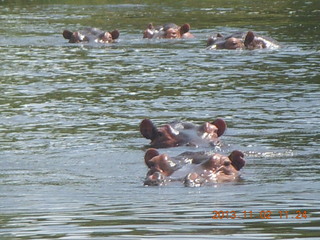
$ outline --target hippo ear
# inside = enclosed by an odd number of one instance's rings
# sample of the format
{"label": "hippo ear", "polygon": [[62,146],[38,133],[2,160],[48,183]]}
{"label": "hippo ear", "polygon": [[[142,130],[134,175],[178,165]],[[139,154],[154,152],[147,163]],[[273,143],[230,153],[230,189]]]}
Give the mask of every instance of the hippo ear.
{"label": "hippo ear", "polygon": [[234,151],[228,156],[231,161],[231,163],[235,169],[239,171],[242,167],[244,167],[245,164],[244,155],[241,151],[236,150]]}
{"label": "hippo ear", "polygon": [[226,129],[227,129],[227,125],[225,121],[222,119],[219,118],[217,119],[213,122],[212,121],[213,126],[214,124],[218,129],[217,133],[218,137],[222,136]]}
{"label": "hippo ear", "polygon": [[207,47],[213,45],[215,41],[216,40],[212,37],[210,37],[209,39],[208,37],[207,43]]}
{"label": "hippo ear", "polygon": [[68,30],[64,30],[63,33],[63,37],[66,39],[71,39],[71,38],[73,34],[74,33]]}
{"label": "hippo ear", "polygon": [[158,134],[156,133],[158,132],[156,127],[152,122],[150,119],[144,119],[140,124],[140,133],[146,138],[152,140],[157,137]]}
{"label": "hippo ear", "polygon": [[222,38],[224,36],[222,34],[218,33],[217,33],[216,37],[218,38]]}
{"label": "hippo ear", "polygon": [[244,41],[244,45],[247,46],[253,41],[255,37],[253,32],[251,31],[249,31],[246,36]]}
{"label": "hippo ear", "polygon": [[147,28],[151,30],[152,29],[154,29],[153,23],[149,23]]}
{"label": "hippo ear", "polygon": [[145,154],[144,159],[146,164],[149,168],[152,167],[152,163],[149,161],[156,156],[160,155],[158,151],[156,149],[152,148],[151,148],[147,150]]}
{"label": "hippo ear", "polygon": [[111,34],[113,40],[119,38],[120,32],[117,30],[115,30],[109,33]]}
{"label": "hippo ear", "polygon": [[185,24],[180,27],[180,31],[181,35],[185,33],[189,32],[190,28],[190,25],[189,24]]}

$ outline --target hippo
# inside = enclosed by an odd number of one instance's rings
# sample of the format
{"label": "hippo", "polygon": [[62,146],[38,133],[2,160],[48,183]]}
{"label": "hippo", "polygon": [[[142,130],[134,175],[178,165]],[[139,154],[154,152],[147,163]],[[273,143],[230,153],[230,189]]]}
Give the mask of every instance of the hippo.
{"label": "hippo", "polygon": [[207,49],[211,50],[220,49],[232,49],[230,50],[239,49],[246,49],[250,50],[259,49],[276,49],[280,47],[280,46],[274,39],[267,37],[260,36],[255,34],[251,31],[245,32],[247,33],[241,32],[235,33],[229,36],[225,37],[219,33],[214,37],[210,37],[207,41]]}
{"label": "hippo", "polygon": [[84,30],[73,32],[66,30],[63,31],[63,36],[65,39],[69,39],[69,43],[91,42],[102,43],[111,43],[115,41],[116,38],[117,40],[120,34],[118,30],[115,30],[111,32],[104,31],[97,28],[85,28]]}
{"label": "hippo", "polygon": [[203,144],[211,146],[215,146],[219,144],[219,138],[226,130],[227,126],[226,122],[222,119],[219,118],[212,122],[206,122],[201,125],[196,125],[192,123],[186,122],[175,121],[164,125],[158,128],[155,125],[150,119],[144,119],[140,124],[140,133],[147,139],[151,139],[150,146],[156,148],[162,148],[182,146],[182,145],[198,147]]}
{"label": "hippo", "polygon": [[173,23],[164,24],[164,25],[156,27],[154,27],[152,23],[150,23],[147,28],[144,32],[143,34],[143,38],[154,39],[158,38],[159,39],[179,39],[183,38],[184,39],[193,38],[194,36],[189,32],[190,30],[190,25],[186,23],[186,24],[181,25],[180,27]]}
{"label": "hippo", "polygon": [[205,185],[210,185],[223,182],[228,182],[237,181],[240,176],[240,171],[245,165],[244,155],[241,151],[235,150],[228,156],[225,156],[221,154],[209,152],[187,152],[171,158],[166,154],[160,154],[155,148],[151,148],[146,151],[144,158],[145,162],[149,170],[144,181],[144,185],[151,186],[158,186],[165,185],[171,182],[175,181],[183,183],[184,186],[191,187],[199,187]]}

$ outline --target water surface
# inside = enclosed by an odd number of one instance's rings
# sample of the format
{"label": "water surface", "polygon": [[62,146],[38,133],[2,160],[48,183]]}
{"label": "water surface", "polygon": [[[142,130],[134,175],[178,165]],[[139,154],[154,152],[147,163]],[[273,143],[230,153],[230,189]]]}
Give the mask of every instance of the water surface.
{"label": "water surface", "polygon": [[[266,239],[318,239],[320,232],[320,187],[319,116],[320,84],[319,5],[317,1],[195,1],[89,1],[5,1],[0,2],[0,50],[1,54],[0,97],[0,233],[1,239]],[[199,123],[221,117],[227,121],[228,129],[222,138],[223,146],[220,152],[227,154],[237,148],[246,154],[247,165],[242,169],[242,181],[199,188],[187,188],[178,183],[162,187],[143,187],[143,180],[147,171],[142,158],[149,142],[140,136],[138,125],[146,116],[159,125],[177,119]],[[227,33],[249,30],[275,38],[284,46],[277,50],[235,51],[205,51],[206,40],[210,35],[218,32]],[[111,45],[85,44],[68,44],[61,34],[64,29],[75,30],[93,25],[106,30],[120,29],[120,41]],[[142,40],[142,32],[149,22],[157,24],[172,22],[179,24],[189,23],[196,38],[191,40]],[[238,218],[212,219],[214,211],[235,211]],[[174,156],[191,148],[182,147],[160,150]],[[289,213],[281,218],[279,211]],[[298,215],[297,211],[306,212],[304,216]],[[244,217],[244,211],[253,215]]]}

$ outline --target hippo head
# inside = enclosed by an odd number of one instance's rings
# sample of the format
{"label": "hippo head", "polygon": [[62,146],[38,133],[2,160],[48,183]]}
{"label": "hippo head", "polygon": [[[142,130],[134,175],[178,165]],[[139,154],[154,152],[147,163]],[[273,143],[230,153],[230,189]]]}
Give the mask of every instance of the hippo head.
{"label": "hippo head", "polygon": [[270,41],[270,46],[272,40],[268,40],[265,38],[260,37],[255,35],[252,31],[248,31],[247,33],[239,33],[231,34],[233,35],[227,37],[223,37],[221,34],[217,34],[217,36],[215,37],[210,37],[207,41],[207,45],[208,49],[228,49],[232,50],[237,49],[247,49],[251,50],[256,49],[260,49],[267,48],[267,44],[266,43]]}
{"label": "hippo head", "polygon": [[245,164],[244,156],[242,152],[236,150],[231,153],[228,157],[219,154],[215,154],[211,156],[208,160],[200,164],[202,170],[195,171],[188,174],[184,179],[184,186],[194,187],[201,186],[208,183],[228,182],[236,180],[239,176],[239,171]]}
{"label": "hippo head", "polygon": [[88,42],[89,40],[90,39],[86,36],[82,34],[78,31],[76,32],[72,32],[68,30],[64,30],[63,32],[63,36],[65,39],[69,39],[69,43],[75,43],[84,42]]}
{"label": "hippo head", "polygon": [[181,26],[180,27],[175,24],[169,23],[171,24],[165,24],[163,27],[164,34],[164,38],[172,39],[181,38],[189,38],[193,37],[191,33],[189,32],[190,30],[190,25],[186,23]]}
{"label": "hippo head", "polygon": [[151,140],[150,146],[160,148],[170,147],[174,147],[184,145],[196,146],[198,141],[199,142],[203,141],[208,142],[213,142],[217,141],[219,136],[221,136],[225,132],[226,128],[226,124],[224,120],[218,119],[211,123],[206,123],[199,127],[194,126],[194,125],[189,123],[167,124],[163,126],[158,128],[154,125],[152,121],[148,119],[144,119],[140,124],[140,133],[146,138]]}
{"label": "hippo head", "polygon": [[73,43],[88,42],[92,41],[100,43],[109,43],[114,42],[114,40],[118,38],[120,34],[118,30],[115,30],[111,32],[104,32],[98,29],[94,28],[88,28],[83,31],[80,31],[72,32],[68,30],[64,30],[63,32],[63,36],[65,39],[69,39],[69,43]]}
{"label": "hippo head", "polygon": [[224,37],[219,33],[215,36],[217,37],[210,37],[207,41],[207,45],[209,48],[210,49],[228,49],[232,50],[239,49],[243,49],[245,46],[242,39],[241,38],[233,37]]}
{"label": "hippo head", "polygon": [[180,27],[175,24],[171,23],[165,24],[161,26],[155,28],[152,23],[150,23],[147,28],[144,32],[143,34],[143,38],[150,38],[148,39],[155,38],[178,39],[181,38],[193,38],[194,36],[189,32],[190,30],[190,25],[186,23],[181,26]]}
{"label": "hippo head", "polygon": [[168,124],[165,125],[159,128],[156,127],[151,120],[147,119],[145,119],[141,122],[140,127],[140,132],[146,139],[150,139],[151,141],[150,146],[161,148],[178,146],[181,141],[182,141],[181,136],[179,136],[179,131],[177,131]]}
{"label": "hippo head", "polygon": [[118,39],[120,34],[118,30],[115,30],[111,32],[105,32],[99,35],[97,39],[96,38],[96,42],[103,43],[110,43],[114,42],[115,39]]}
{"label": "hippo head", "polygon": [[153,186],[157,186],[165,184],[166,180],[168,180],[166,177],[171,175],[174,171],[174,164],[169,160],[167,155],[163,154],[159,154],[159,152],[155,149],[151,148],[146,151],[144,159],[147,166],[148,166],[149,170],[146,176],[144,183],[144,185]]}
{"label": "hippo head", "polygon": [[210,157],[210,159],[205,162],[204,162],[200,165],[205,169],[210,170],[214,170],[218,171],[222,167],[229,168],[229,167],[237,171],[244,167],[245,164],[244,155],[241,151],[235,150],[227,157],[219,154],[215,154]]}

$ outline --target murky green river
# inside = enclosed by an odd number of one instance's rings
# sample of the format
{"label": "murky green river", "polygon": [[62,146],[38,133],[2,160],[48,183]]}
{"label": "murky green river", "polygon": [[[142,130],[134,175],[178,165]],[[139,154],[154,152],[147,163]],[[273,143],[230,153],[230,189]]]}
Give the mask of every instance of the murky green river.
{"label": "murky green river", "polygon": [[[252,0],[208,1],[115,1],[1,0],[0,6],[0,239],[260,239],[319,239],[320,233],[320,22],[320,1],[289,0],[261,1]],[[159,125],[177,119],[199,123],[220,117],[226,120],[229,128],[222,138],[223,145],[222,152],[226,154],[237,148],[245,153],[247,164],[242,170],[241,182],[218,184],[212,187],[188,188],[178,184],[159,187],[143,187],[143,180],[147,171],[143,158],[148,141],[139,134],[139,122],[147,116]],[[275,38],[284,46],[276,50],[232,51],[209,51],[205,49],[207,37],[218,32],[229,33],[249,30]],[[91,26],[107,30],[120,29],[120,37],[117,43],[110,45],[86,44],[70,44],[61,36],[64,29],[76,30]],[[156,24],[171,22],[179,24],[190,23],[195,40],[142,40],[142,32],[150,21]],[[213,211],[232,211],[237,214],[237,218],[214,219]],[[174,156],[186,150],[198,150],[185,147],[159,150]]]}

